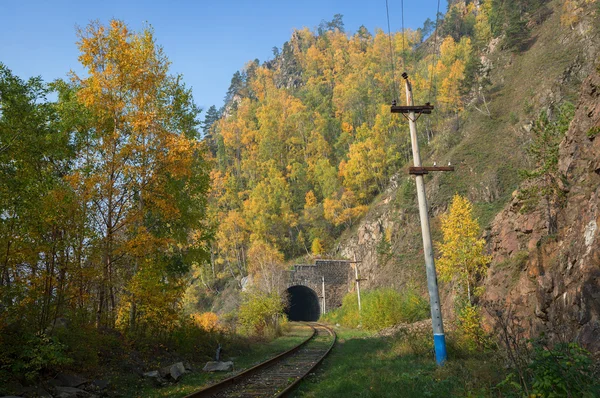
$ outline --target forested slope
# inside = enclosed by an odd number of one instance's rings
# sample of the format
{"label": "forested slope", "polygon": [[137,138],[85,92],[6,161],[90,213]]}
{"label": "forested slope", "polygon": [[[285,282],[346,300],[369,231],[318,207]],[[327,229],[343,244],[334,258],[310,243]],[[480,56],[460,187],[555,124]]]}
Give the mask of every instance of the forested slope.
{"label": "forested slope", "polygon": [[[366,286],[424,286],[420,237],[413,182],[405,173],[411,157],[406,120],[389,112],[391,99],[404,100],[399,74],[406,70],[413,83],[417,103],[432,102],[436,108],[433,114],[419,119],[421,149],[427,163],[454,164],[457,172],[428,177],[428,193],[435,239],[441,239],[437,216],[446,209],[455,192],[471,200],[486,238],[493,218],[515,194],[532,205],[521,211],[535,211],[536,206],[543,208],[547,201],[535,192],[546,192],[535,146],[540,138],[539,117],[546,117],[548,125],[572,118],[581,83],[595,68],[597,50],[596,7],[593,2],[487,2],[481,4],[452,2],[440,25],[437,41],[426,24],[421,30],[394,33],[390,39],[384,32],[344,32],[341,19],[325,22],[315,30],[297,30],[270,62],[250,62],[233,80],[222,115],[206,126],[215,161],[210,207],[217,233],[211,260],[197,272],[207,286],[226,276],[265,274],[278,266],[255,255],[267,248],[273,257],[291,259],[308,254],[363,259],[362,270]],[[561,205],[556,201],[551,212],[559,211]],[[447,297],[448,309],[452,312],[452,297]]]}

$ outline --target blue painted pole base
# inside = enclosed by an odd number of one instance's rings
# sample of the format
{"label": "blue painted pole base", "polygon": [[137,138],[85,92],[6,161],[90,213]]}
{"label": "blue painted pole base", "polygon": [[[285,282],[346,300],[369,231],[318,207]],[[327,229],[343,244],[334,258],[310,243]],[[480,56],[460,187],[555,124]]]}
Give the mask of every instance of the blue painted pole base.
{"label": "blue painted pole base", "polygon": [[434,348],[436,360],[437,364],[441,366],[446,362],[447,358],[446,343],[444,334],[434,334]]}

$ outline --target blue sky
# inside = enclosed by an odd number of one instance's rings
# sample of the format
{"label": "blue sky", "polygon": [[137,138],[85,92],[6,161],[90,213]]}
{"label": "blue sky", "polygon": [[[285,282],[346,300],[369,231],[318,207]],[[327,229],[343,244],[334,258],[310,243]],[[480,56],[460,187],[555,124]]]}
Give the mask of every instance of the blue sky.
{"label": "blue sky", "polygon": [[[0,0],[0,61],[20,77],[40,76],[47,81],[65,77],[69,70],[82,72],[77,60],[78,54],[75,30],[77,26],[83,27],[95,19],[105,23],[112,18],[122,19],[133,29],[138,30],[147,22],[154,26],[156,39],[172,62],[171,72],[183,74],[186,84],[192,87],[196,103],[205,109],[214,104],[220,107],[234,72],[242,68],[247,61],[258,58],[261,62],[271,58],[273,46],[280,47],[288,40],[293,29],[305,27],[314,28],[323,20],[331,20],[336,13],[342,14],[347,32],[354,32],[363,24],[373,33],[378,27],[387,32],[386,7],[385,0],[370,1],[336,0],[224,1],[177,1],[132,1],[98,0],[94,1],[38,0]],[[417,29],[427,17],[434,19],[438,0],[404,1],[404,27]],[[401,2],[396,0],[389,0],[391,31],[401,30]],[[440,11],[445,13],[447,0],[441,0]]]}

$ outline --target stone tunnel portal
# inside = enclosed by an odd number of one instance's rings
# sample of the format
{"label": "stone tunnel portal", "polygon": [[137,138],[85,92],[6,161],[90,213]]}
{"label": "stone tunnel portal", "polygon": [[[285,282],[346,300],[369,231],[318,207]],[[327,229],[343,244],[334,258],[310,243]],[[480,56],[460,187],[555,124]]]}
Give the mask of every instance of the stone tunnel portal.
{"label": "stone tunnel portal", "polygon": [[290,321],[317,321],[320,316],[320,308],[319,299],[316,293],[311,288],[300,285],[296,285],[288,288],[287,291],[289,300],[287,310],[286,308],[286,313]]}

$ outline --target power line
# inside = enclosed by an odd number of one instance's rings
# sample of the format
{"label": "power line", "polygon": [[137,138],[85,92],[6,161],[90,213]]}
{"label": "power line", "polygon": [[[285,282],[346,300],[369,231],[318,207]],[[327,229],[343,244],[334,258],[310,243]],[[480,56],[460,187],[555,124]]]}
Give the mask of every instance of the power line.
{"label": "power line", "polygon": [[388,34],[389,41],[390,57],[391,64],[392,70],[392,89],[394,97],[392,102],[394,103],[397,99],[398,95],[397,84],[395,76],[395,66],[393,49],[392,42],[391,29],[390,25],[389,10],[388,0],[386,0],[386,12],[387,16]]}
{"label": "power line", "polygon": [[430,80],[430,85],[428,97],[429,104],[431,101],[432,94],[434,83],[435,76],[434,72],[435,64],[437,60],[437,50],[438,30],[439,18],[440,0],[438,0],[437,5],[436,20],[434,38],[433,55],[431,67]]}
{"label": "power line", "polygon": [[406,72],[405,55],[405,34],[404,19],[403,0],[401,0],[401,19],[402,39],[402,55],[403,71]]}

